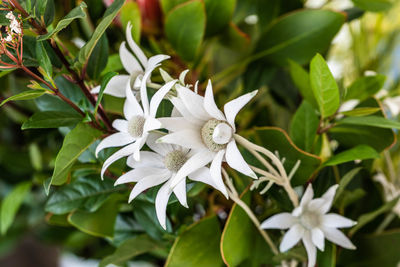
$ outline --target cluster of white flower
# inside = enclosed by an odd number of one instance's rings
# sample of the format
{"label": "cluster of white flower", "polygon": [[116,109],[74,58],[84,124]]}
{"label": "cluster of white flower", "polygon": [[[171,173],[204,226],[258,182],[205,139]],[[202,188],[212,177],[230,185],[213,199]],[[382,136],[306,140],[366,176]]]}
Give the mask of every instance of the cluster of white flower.
{"label": "cluster of white flower", "polygon": [[[223,113],[216,105],[211,82],[207,85],[204,96],[198,94],[197,82],[193,89],[183,81],[187,72],[183,72],[178,80],[174,80],[160,68],[161,75],[166,83],[162,86],[152,83],[150,79],[153,71],[170,56],[158,55],[148,58],[133,40],[131,34],[131,25],[129,24],[126,30],[127,43],[134,54],[129,51],[123,41],[120,47],[120,55],[122,63],[129,75],[119,75],[112,78],[106,87],[104,93],[126,98],[123,110],[125,119],[118,119],[113,122],[113,127],[118,131],[100,142],[96,150],[96,156],[103,149],[113,147],[123,147],[105,160],[101,173],[102,178],[107,168],[117,160],[127,157],[127,165],[132,169],[118,178],[115,184],[136,183],[130,194],[129,202],[136,198],[142,192],[152,187],[162,185],[157,194],[155,202],[157,218],[165,230],[166,226],[166,209],[169,198],[173,192],[180,203],[187,208],[186,191],[186,179],[207,184],[218,190],[228,198],[231,191],[224,183],[221,173],[226,173],[221,165],[224,161],[233,169],[252,178],[258,179],[252,168],[248,165],[239,151],[236,141],[242,144],[244,139],[236,134],[235,118],[239,111],[256,95],[256,91],[241,96],[225,104]],[[314,266],[316,254],[315,246],[322,250],[324,246],[324,238],[348,248],[354,247],[351,243],[336,227],[351,227],[355,222],[334,214],[326,214],[330,209],[337,186],[329,189],[327,193],[320,198],[312,200],[314,194],[310,185],[299,206],[295,208],[292,214],[286,213],[273,216],[262,224],[262,228],[277,228],[282,229],[291,228],[285,236],[281,245],[281,251],[287,251],[302,238],[309,257],[309,266]],[[175,106],[170,117],[157,117],[157,109],[164,98]],[[149,101],[147,87],[159,88]],[[145,143],[152,151],[141,151]],[[99,86],[92,90],[94,94],[99,91]]]}
{"label": "cluster of white flower", "polygon": [[10,24],[9,29],[7,26],[7,36],[4,40],[7,42],[9,42],[13,41],[13,37],[22,33],[22,30],[21,25],[19,21],[11,11],[8,14],[7,12],[6,18],[10,20]]}

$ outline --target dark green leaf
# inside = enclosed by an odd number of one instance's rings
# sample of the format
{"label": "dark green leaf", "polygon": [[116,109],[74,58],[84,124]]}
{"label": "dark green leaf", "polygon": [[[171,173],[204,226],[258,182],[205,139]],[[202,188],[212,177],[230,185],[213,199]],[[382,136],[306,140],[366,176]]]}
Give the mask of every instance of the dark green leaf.
{"label": "dark green leaf", "polygon": [[45,111],[41,112],[37,112],[24,123],[21,128],[22,130],[36,128],[56,128],[64,126],[74,126],[82,120],[82,116],[78,113],[74,111],[68,111],[64,112],[60,111]]}
{"label": "dark green leaf", "polygon": [[169,12],[165,20],[165,33],[172,46],[183,59],[190,61],[194,59],[202,41],[204,35],[206,19],[203,2],[199,0],[193,0],[178,6]]}
{"label": "dark green leaf", "polygon": [[106,66],[108,60],[109,46],[107,37],[104,33],[97,43],[92,53],[89,58],[87,65],[87,72],[90,78],[97,79]]}
{"label": "dark green leaf", "polygon": [[98,96],[94,111],[95,116],[97,113],[97,111],[102,99],[104,91],[106,87],[106,86],[111,79],[113,77],[119,73],[113,72],[109,72],[104,76],[102,80],[101,85]]}
{"label": "dark green leaf", "polygon": [[365,126],[370,126],[382,128],[395,129],[400,129],[400,122],[399,122],[392,120],[387,119],[383,117],[375,116],[366,116],[362,117],[349,117],[342,119],[337,122],[339,125],[344,124],[356,125]]}
{"label": "dark green leaf", "polygon": [[205,0],[206,18],[207,23],[206,32],[207,35],[211,35],[216,33],[220,31],[225,27],[227,27],[231,19],[235,9],[236,4],[236,0],[214,1],[216,0]]}
{"label": "dark green leaf", "polygon": [[353,3],[358,7],[362,9],[367,11],[378,12],[387,10],[391,8],[392,6],[392,1],[388,0],[352,0]]}
{"label": "dark green leaf", "polygon": [[291,60],[289,60],[289,69],[292,80],[299,90],[304,100],[308,101],[314,108],[318,109],[318,105],[315,99],[313,92],[311,88],[310,78],[308,72],[302,68],[299,64]]}
{"label": "dark green leaf", "polygon": [[10,101],[24,100],[28,100],[37,98],[41,96],[47,92],[44,90],[29,90],[10,97],[6,99],[1,102],[0,107],[4,105],[6,103]]}
{"label": "dark green leaf", "polygon": [[331,243],[325,243],[325,247],[324,251],[319,251],[318,249],[318,254],[317,261],[318,267],[335,267],[336,265],[336,245],[335,245]]}
{"label": "dark green leaf", "polygon": [[383,75],[377,75],[373,76],[368,76],[362,77],[353,82],[347,90],[344,96],[344,100],[355,99],[362,101],[376,94],[383,86],[386,79],[387,78]]}
{"label": "dark green leaf", "polygon": [[358,146],[335,155],[328,159],[323,165],[326,166],[332,166],[351,161],[368,159],[379,158],[379,153],[376,152],[376,150],[369,146],[365,145],[358,145]]}
{"label": "dark green leaf", "polygon": [[358,173],[361,169],[361,167],[357,168],[355,168],[345,174],[341,179],[339,183],[339,186],[336,192],[335,197],[333,203],[336,204],[336,203],[342,196],[346,187],[351,181]]}
{"label": "dark green leaf", "polygon": [[39,41],[37,42],[36,43],[36,56],[39,63],[40,67],[42,67],[48,76],[51,77],[52,75],[52,64],[45,48],[43,42]]}

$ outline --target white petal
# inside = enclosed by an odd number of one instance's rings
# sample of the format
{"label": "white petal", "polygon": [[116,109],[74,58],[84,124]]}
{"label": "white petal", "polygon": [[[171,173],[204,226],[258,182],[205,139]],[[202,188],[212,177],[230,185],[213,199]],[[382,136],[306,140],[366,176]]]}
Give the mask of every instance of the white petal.
{"label": "white petal", "polygon": [[340,215],[332,213],[331,213],[324,215],[322,218],[322,224],[327,227],[342,228],[351,227],[355,225],[357,223],[356,222],[349,219]]}
{"label": "white petal", "polygon": [[135,55],[139,60],[142,65],[143,66],[147,66],[147,58],[143,52],[139,47],[134,41],[132,37],[132,26],[130,22],[129,21],[126,30],[126,37],[128,44],[134,53]]}
{"label": "white petal", "polygon": [[135,138],[128,134],[123,132],[119,132],[111,135],[105,138],[100,142],[96,148],[95,154],[97,158],[99,152],[105,148],[114,147],[118,147],[126,145],[135,141]]}
{"label": "white petal", "polygon": [[178,84],[177,83],[176,87],[178,94],[178,96],[182,101],[186,108],[191,114],[194,117],[201,120],[208,120],[213,118],[206,112],[206,111],[203,106],[203,104],[204,98],[201,96],[195,93],[189,89]]}
{"label": "white petal", "polygon": [[146,118],[143,129],[143,132],[149,132],[153,130],[160,129],[162,125],[160,121],[159,120],[149,116],[149,117]]}
{"label": "white petal", "polygon": [[134,116],[143,116],[143,110],[135,96],[133,94],[129,84],[127,84],[126,87],[126,100],[124,104],[124,115],[127,120],[129,120]]}
{"label": "white petal", "polygon": [[305,232],[305,230],[302,226],[298,224],[294,224],[286,233],[283,238],[280,245],[280,248],[279,248],[281,252],[285,252],[292,248],[295,244],[296,245],[303,236]]}
{"label": "white petal", "polygon": [[135,145],[136,143],[135,149],[134,147],[133,157],[136,161],[140,161],[140,151],[144,144],[145,144],[148,134],[149,133],[145,133],[147,132],[143,133],[142,137],[137,139]]}
{"label": "white petal", "polygon": [[176,79],[172,81],[167,83],[159,89],[158,90],[153,96],[150,103],[150,116],[155,117],[157,112],[157,110],[161,102],[164,98],[165,96],[171,89],[175,84],[176,83]]}
{"label": "white petal", "polygon": [[324,251],[324,235],[322,231],[318,228],[315,228],[311,230],[311,238],[313,243],[316,247],[322,251]]}
{"label": "white petal", "polygon": [[189,71],[189,69],[185,69],[187,70],[182,71],[179,76],[179,79],[180,83],[185,84],[185,78],[187,74]]}
{"label": "white petal", "polygon": [[164,156],[175,149],[169,144],[160,143],[156,143],[156,140],[164,136],[163,134],[156,132],[152,132],[151,134],[150,132],[146,142],[146,143],[152,150],[163,156]]}
{"label": "white petal", "polygon": [[157,142],[173,144],[179,145],[186,148],[195,149],[204,149],[206,148],[202,141],[200,134],[198,131],[188,130],[182,130],[184,131],[180,131],[173,133],[168,134],[162,137],[155,142]]}
{"label": "white petal", "polygon": [[295,224],[297,220],[296,219],[292,214],[285,212],[286,213],[282,213],[274,215],[266,220],[261,224],[261,228],[264,229],[286,229],[291,227]]}
{"label": "white petal", "polygon": [[206,167],[202,167],[196,171],[188,175],[188,176],[191,180],[204,183],[209,185],[213,187],[218,190],[219,190],[215,182],[212,178],[211,176],[210,169]]}
{"label": "white petal", "polygon": [[131,74],[138,71],[143,71],[142,67],[141,66],[137,60],[129,51],[126,47],[126,43],[124,42],[122,42],[120,46],[119,53],[121,62],[125,69],[129,74]]}
{"label": "white petal", "polygon": [[321,198],[325,200],[325,204],[321,207],[321,213],[325,213],[329,211],[332,205],[333,200],[336,193],[336,191],[339,185],[336,184],[336,185],[331,186],[327,191]]}
{"label": "white petal", "polygon": [[[106,86],[105,91],[104,89],[104,94],[106,94],[121,98],[126,96],[125,90],[126,86],[126,84],[129,84],[130,79],[130,75],[117,75],[111,78],[111,79]],[[91,90],[92,95],[93,94],[98,94],[100,90],[100,86],[97,86]]]}
{"label": "white petal", "polygon": [[307,187],[307,188],[304,194],[303,195],[302,200],[301,198],[300,206],[304,206],[309,204],[308,203],[312,200],[314,196],[314,192],[311,184],[310,183]]}
{"label": "white petal", "polygon": [[146,167],[142,168],[137,168],[129,171],[118,178],[114,184],[115,185],[124,184],[126,183],[137,182],[146,177],[150,175],[154,175],[158,174],[160,175],[164,173],[165,173],[165,169],[149,167]]}
{"label": "white petal", "polygon": [[211,81],[209,79],[208,84],[205,92],[204,103],[204,108],[209,114],[210,115],[218,120],[225,121],[226,119],[222,112],[219,110],[215,102],[213,93]]}
{"label": "white petal", "polygon": [[116,161],[133,153],[135,148],[136,143],[133,143],[119,150],[110,156],[104,163],[101,170],[101,177],[103,180],[104,173],[109,166]]}
{"label": "white petal", "polygon": [[219,191],[227,198],[229,198],[228,195],[225,185],[222,178],[221,169],[222,161],[225,154],[225,150],[220,150],[214,157],[214,158],[211,164],[210,169],[211,176]]}
{"label": "white petal", "polygon": [[254,179],[258,179],[256,175],[251,169],[244,159],[239,150],[234,140],[231,140],[228,144],[226,149],[226,153],[225,157],[227,162],[230,167]]}
{"label": "white petal", "polygon": [[172,192],[172,190],[170,186],[170,183],[166,182],[160,189],[157,194],[155,201],[155,203],[157,218],[161,226],[165,229],[166,229],[166,212],[168,201]]}
{"label": "white petal", "polygon": [[152,72],[151,71],[161,65],[160,64],[160,63],[165,60],[170,58],[170,56],[166,55],[158,54],[160,55],[157,55],[153,56],[148,59],[148,63],[145,71],[148,72],[148,71]]}
{"label": "white petal", "polygon": [[224,105],[224,112],[228,122],[232,127],[236,132],[235,123],[235,118],[238,113],[243,107],[245,105],[257,94],[257,90],[250,93],[248,93],[233,100],[229,102]]}
{"label": "white petal", "polygon": [[177,97],[171,97],[170,100],[171,102],[174,106],[177,111],[188,121],[201,127],[202,126],[203,126],[206,121],[206,119],[199,119],[193,116],[192,114],[186,107],[181,99]]}
{"label": "white petal", "polygon": [[344,248],[351,249],[356,249],[356,248],[348,238],[339,230],[335,228],[327,227],[323,227],[323,229],[322,229],[326,238],[327,239],[332,242]]}
{"label": "white petal", "polygon": [[187,208],[188,208],[186,194],[186,178],[183,179],[183,180],[176,185],[173,189],[173,191],[178,200],[181,204],[183,206]]}
{"label": "white petal", "polygon": [[192,123],[183,117],[164,117],[162,118],[158,118],[162,125],[162,127],[170,131],[175,132],[189,129],[194,130],[200,132],[201,128],[195,124]]}
{"label": "white petal", "polygon": [[114,120],[112,124],[113,128],[119,131],[120,132],[122,132],[127,133],[128,131],[128,122],[127,120],[117,119],[115,120]]}
{"label": "white petal", "polygon": [[147,176],[142,179],[135,185],[130,194],[128,202],[130,202],[145,190],[158,185],[164,182],[169,179],[170,175],[170,172],[166,170],[162,173]]}
{"label": "white petal", "polygon": [[194,172],[207,164],[213,160],[214,154],[208,150],[201,150],[188,159],[178,172],[176,173],[175,177],[171,180],[171,184],[172,188],[174,187],[187,176],[193,172]]}
{"label": "white petal", "polygon": [[311,238],[311,234],[308,232],[306,232],[303,238],[303,243],[306,249],[308,258],[308,267],[314,267],[316,263],[316,260],[317,254],[315,245],[313,244]]}
{"label": "white petal", "polygon": [[127,165],[132,168],[136,168],[151,167],[163,168],[164,167],[163,158],[159,155],[156,153],[148,151],[142,151],[140,157],[140,161],[138,161],[134,160],[133,155],[128,157],[127,161]]}

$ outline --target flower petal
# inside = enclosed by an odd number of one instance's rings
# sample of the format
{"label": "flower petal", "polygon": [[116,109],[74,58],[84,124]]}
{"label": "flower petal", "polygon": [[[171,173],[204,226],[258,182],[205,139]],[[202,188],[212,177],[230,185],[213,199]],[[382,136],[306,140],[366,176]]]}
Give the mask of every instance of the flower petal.
{"label": "flower petal", "polygon": [[113,128],[119,131],[120,132],[127,133],[128,131],[128,122],[127,120],[117,119],[115,120],[114,120],[112,124]]}
{"label": "flower petal", "polygon": [[138,168],[151,167],[164,168],[163,158],[158,154],[153,152],[147,151],[142,151],[140,157],[140,161],[138,161],[134,160],[133,155],[129,156],[127,160],[127,165],[132,168]]}
{"label": "flower petal", "polygon": [[164,229],[166,229],[166,212],[168,201],[172,192],[169,181],[160,188],[157,194],[155,201],[155,205],[157,218],[160,224],[163,228]]}
{"label": "flower petal", "polygon": [[228,199],[228,193],[222,178],[221,171],[221,167],[223,158],[225,154],[225,150],[220,150],[215,156],[211,164],[210,169],[211,176],[219,191]]}
{"label": "flower petal", "polygon": [[125,93],[126,91],[126,99],[124,105],[124,115],[127,120],[129,120],[134,116],[143,116],[143,110],[135,96],[133,94],[129,84],[128,85],[127,83]]}
{"label": "flower petal", "polygon": [[327,239],[332,242],[344,248],[351,249],[356,249],[356,248],[352,242],[339,230],[335,228],[327,227],[323,227],[322,231],[323,231],[326,238]]}
{"label": "flower petal", "polygon": [[170,131],[175,132],[189,129],[200,132],[201,128],[195,124],[192,123],[188,120],[183,117],[164,117],[162,118],[158,118],[162,125],[162,127]]}
{"label": "flower petal", "polygon": [[296,245],[303,236],[305,232],[305,229],[299,224],[295,224],[287,231],[282,240],[279,248],[281,252],[285,252],[292,248],[295,244]]}
{"label": "flower petal", "polygon": [[149,167],[144,167],[142,168],[137,168],[129,171],[118,178],[114,184],[114,186],[127,183],[136,182],[137,182],[146,177],[150,175],[154,175],[158,174],[160,175],[164,173],[166,169]]}
{"label": "flower petal", "polygon": [[95,153],[96,157],[97,157],[99,152],[102,150],[106,148],[113,147],[118,147],[126,145],[135,141],[135,138],[130,135],[127,133],[121,132],[117,132],[105,138],[97,145]]}
{"label": "flower petal", "polygon": [[199,132],[197,131],[191,130],[187,129],[189,130],[185,130],[172,133],[166,135],[157,140],[156,142],[174,144],[179,145],[186,148],[195,149],[206,149],[205,145],[203,143]]}
{"label": "flower petal", "polygon": [[325,200],[324,206],[323,204],[321,207],[321,213],[325,213],[329,211],[331,209],[332,203],[334,199],[334,197],[336,193],[336,191],[339,185],[337,184],[332,186],[327,190],[327,191],[321,198]]}
{"label": "flower petal", "polygon": [[191,179],[191,180],[204,183],[209,185],[213,187],[218,190],[219,190],[215,182],[211,176],[210,169],[206,167],[203,167],[197,170],[198,171],[193,172],[187,176]]}
{"label": "flower petal", "polygon": [[160,129],[162,126],[161,122],[153,117],[150,116],[146,118],[143,128],[143,132],[149,132],[153,130]]}
{"label": "flower petal", "polygon": [[148,134],[149,133],[145,133],[147,132],[143,133],[142,137],[137,139],[135,145],[136,143],[135,149],[134,147],[133,157],[136,161],[140,161],[140,151],[144,144],[145,144]]}
{"label": "flower petal", "polygon": [[324,215],[322,218],[322,224],[327,227],[342,228],[351,227],[358,223],[347,218],[337,214],[331,213],[328,214]]}
{"label": "flower petal", "polygon": [[187,202],[186,191],[186,178],[183,179],[183,180],[176,185],[173,189],[173,191],[178,200],[181,204],[183,206],[187,208],[188,208]]}
{"label": "flower petal", "polygon": [[261,228],[264,229],[286,229],[291,227],[297,222],[296,218],[289,213],[285,212],[286,213],[281,213],[274,215],[266,220],[261,224]]}
{"label": "flower petal", "polygon": [[310,183],[307,187],[307,188],[302,197],[300,204],[300,206],[304,206],[309,204],[308,203],[312,200],[314,196],[314,192],[311,184]]}
{"label": "flower petal", "polygon": [[317,253],[316,248],[311,239],[311,234],[308,232],[307,231],[304,235],[303,239],[303,243],[306,249],[307,254],[308,258],[308,267],[313,267],[315,266],[316,262]]}
{"label": "flower petal", "polygon": [[148,137],[146,143],[152,150],[161,155],[164,156],[170,152],[174,150],[174,148],[169,144],[160,143],[156,143],[156,140],[164,136],[165,135],[157,132],[151,132]]}
{"label": "flower petal", "polygon": [[225,157],[227,162],[230,167],[254,179],[258,179],[256,175],[251,169],[244,159],[239,150],[236,144],[235,140],[231,140],[228,144],[226,149],[226,153]]}
{"label": "flower petal", "polygon": [[121,62],[125,69],[129,74],[131,74],[138,71],[143,71],[143,69],[137,60],[129,51],[126,47],[126,43],[124,42],[122,42],[120,46],[119,53]]}
{"label": "flower petal", "polygon": [[313,243],[319,250],[324,251],[324,235],[322,231],[318,228],[315,228],[311,230],[311,238]]}
{"label": "flower petal", "polygon": [[186,108],[191,114],[194,117],[198,119],[206,121],[213,118],[206,112],[206,111],[203,106],[204,98],[201,96],[195,93],[189,89],[178,84],[177,83],[176,87],[178,94],[178,96],[182,101]]}
{"label": "flower petal", "polygon": [[235,124],[235,118],[238,113],[242,108],[245,105],[257,94],[257,90],[254,91],[249,93],[248,93],[237,98],[229,102],[224,105],[224,112],[227,120],[234,130],[235,131],[236,131]]}
{"label": "flower petal", "polygon": [[[113,77],[112,77],[106,86],[105,91],[104,89],[104,94],[106,94],[121,98],[126,96],[125,90],[126,86],[126,84],[129,84],[130,79],[130,75],[117,75]],[[93,94],[98,94],[100,90],[100,86],[97,86],[91,90],[92,95]]]}
{"label": "flower petal", "polygon": [[176,80],[172,80],[174,81],[171,81],[162,86],[153,96],[150,103],[150,116],[155,117],[156,115],[157,110],[161,102],[164,98],[165,96],[171,89],[175,84],[176,82]]}
{"label": "flower petal", "polygon": [[101,170],[101,177],[103,180],[104,173],[109,166],[116,161],[133,153],[135,148],[136,143],[133,143],[119,150],[110,156],[104,163]]}
{"label": "flower petal", "polygon": [[139,47],[134,41],[132,37],[132,26],[129,20],[126,30],[126,37],[128,44],[142,65],[143,67],[147,66],[147,58],[143,52]]}
{"label": "flower petal", "polygon": [[226,119],[222,112],[219,110],[215,102],[213,93],[211,81],[209,79],[208,84],[205,92],[204,103],[204,108],[208,113],[211,116],[217,119],[217,120],[226,121]]}
{"label": "flower petal", "polygon": [[[199,126],[203,126],[206,120],[204,119],[199,119],[193,116],[192,114],[186,107],[181,99],[177,97],[171,97],[170,100],[173,105],[174,105],[175,114],[176,110],[188,121],[193,124],[195,124]],[[175,115],[174,117],[176,117],[176,113]]]}
{"label": "flower petal", "polygon": [[130,194],[128,202],[130,202],[129,203],[141,193],[145,190],[158,185],[164,182],[170,178],[170,173],[167,169],[161,173],[154,174],[147,176],[142,179],[135,185]]}

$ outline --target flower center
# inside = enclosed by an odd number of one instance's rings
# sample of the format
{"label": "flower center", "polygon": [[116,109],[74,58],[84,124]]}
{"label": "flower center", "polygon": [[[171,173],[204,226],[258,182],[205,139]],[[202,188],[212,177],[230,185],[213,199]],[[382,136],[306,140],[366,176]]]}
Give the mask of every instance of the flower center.
{"label": "flower center", "polygon": [[217,152],[225,148],[227,144],[232,138],[232,129],[227,123],[215,119],[211,119],[204,124],[201,130],[201,136],[204,144],[213,152]]}
{"label": "flower center", "polygon": [[185,153],[179,150],[175,150],[170,152],[164,157],[164,164],[167,169],[173,172],[177,172],[183,165],[186,162],[187,158]]}
{"label": "flower center", "polygon": [[306,228],[310,230],[314,228],[319,227],[321,223],[321,215],[318,213],[312,211],[308,211],[303,212],[299,219],[300,219],[300,223]]}
{"label": "flower center", "polygon": [[141,82],[144,73],[141,71],[135,71],[131,74],[130,79],[130,84],[133,91],[139,91],[140,89]]}
{"label": "flower center", "polygon": [[136,138],[139,137],[141,137],[143,133],[144,123],[145,123],[145,119],[143,116],[137,115],[138,116],[134,116],[129,120],[128,125],[128,133],[132,136]]}

